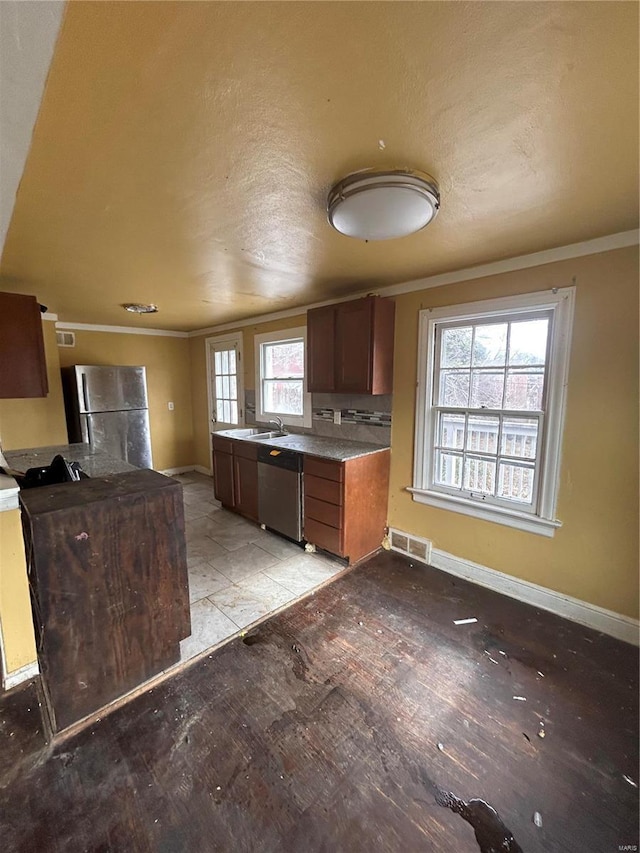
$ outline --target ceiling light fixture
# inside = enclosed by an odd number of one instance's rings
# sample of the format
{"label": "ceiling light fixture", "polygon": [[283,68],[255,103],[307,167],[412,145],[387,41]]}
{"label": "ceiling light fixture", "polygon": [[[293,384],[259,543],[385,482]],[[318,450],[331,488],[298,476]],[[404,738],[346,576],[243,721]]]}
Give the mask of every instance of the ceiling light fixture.
{"label": "ceiling light fixture", "polygon": [[329,193],[327,205],[328,220],[333,227],[344,235],[365,240],[385,240],[405,236],[419,231],[435,218],[440,206],[440,196],[437,182],[428,173],[412,170],[391,170],[365,169],[346,176],[333,186]]}
{"label": "ceiling light fixture", "polygon": [[158,307],[154,304],[126,303],[121,306],[126,310],[133,313],[142,314],[156,313],[158,311]]}

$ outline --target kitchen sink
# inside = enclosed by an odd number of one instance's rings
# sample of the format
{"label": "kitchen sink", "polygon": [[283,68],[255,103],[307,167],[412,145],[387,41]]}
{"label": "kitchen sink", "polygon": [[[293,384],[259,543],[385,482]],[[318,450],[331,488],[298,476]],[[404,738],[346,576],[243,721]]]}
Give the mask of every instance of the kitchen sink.
{"label": "kitchen sink", "polygon": [[268,432],[258,433],[251,436],[250,437],[255,440],[260,440],[271,439],[275,438],[284,437],[288,435],[288,433],[280,431],[270,431]]}
{"label": "kitchen sink", "polygon": [[288,433],[281,431],[277,431],[260,428],[239,428],[230,430],[225,433],[233,437],[255,440],[261,440],[277,438],[286,436]]}

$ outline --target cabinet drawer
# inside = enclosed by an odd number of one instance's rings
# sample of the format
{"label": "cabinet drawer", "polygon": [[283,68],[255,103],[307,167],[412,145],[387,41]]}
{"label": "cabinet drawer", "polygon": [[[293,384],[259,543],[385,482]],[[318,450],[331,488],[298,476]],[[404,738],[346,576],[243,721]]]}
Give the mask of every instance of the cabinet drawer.
{"label": "cabinet drawer", "polygon": [[233,452],[236,457],[240,457],[248,460],[257,461],[257,445],[250,442],[234,441],[233,444]]}
{"label": "cabinet drawer", "polygon": [[308,498],[314,498],[331,504],[342,505],[343,501],[343,487],[341,483],[304,473],[304,491],[305,501]]}
{"label": "cabinet drawer", "polygon": [[328,460],[305,455],[304,460],[304,473],[330,480],[342,482],[344,478],[344,463],[332,460]]}
{"label": "cabinet drawer", "polygon": [[339,528],[342,526],[342,508],[343,507],[308,496],[305,499],[304,508],[305,520],[309,519],[317,521],[332,527]]}
{"label": "cabinet drawer", "polygon": [[304,525],[304,536],[307,541],[321,548],[337,555],[342,556],[342,531],[335,528],[314,520],[305,518]]}
{"label": "cabinet drawer", "polygon": [[229,439],[220,437],[213,435],[212,438],[212,442],[213,450],[219,452],[223,452],[231,454],[233,449],[233,442]]}

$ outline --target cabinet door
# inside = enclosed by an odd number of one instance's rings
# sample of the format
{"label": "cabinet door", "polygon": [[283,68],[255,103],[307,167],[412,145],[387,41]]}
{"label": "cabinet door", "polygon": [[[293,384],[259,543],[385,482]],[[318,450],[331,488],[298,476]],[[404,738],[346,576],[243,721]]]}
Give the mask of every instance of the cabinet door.
{"label": "cabinet door", "polygon": [[235,508],[244,516],[254,521],[258,521],[258,472],[257,461],[239,456],[234,456],[234,490]]}
{"label": "cabinet door", "polygon": [[336,391],[340,393],[371,393],[372,383],[373,350],[372,329],[373,305],[370,297],[340,304],[336,306]]}
{"label": "cabinet door", "polygon": [[307,311],[307,365],[308,391],[329,393],[335,391],[335,306],[328,306]]}
{"label": "cabinet door", "polygon": [[48,388],[41,316],[39,305],[34,296],[11,293],[0,293],[0,361],[2,368],[0,375],[0,398],[19,398],[46,397]]}
{"label": "cabinet door", "polygon": [[233,458],[232,454],[214,450],[213,455],[214,489],[215,497],[224,505],[232,508],[234,505],[234,493]]}

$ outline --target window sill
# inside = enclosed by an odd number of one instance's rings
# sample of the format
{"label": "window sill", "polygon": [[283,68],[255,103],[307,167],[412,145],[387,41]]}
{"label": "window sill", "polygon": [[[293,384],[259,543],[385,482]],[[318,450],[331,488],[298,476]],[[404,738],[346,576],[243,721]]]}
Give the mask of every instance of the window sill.
{"label": "window sill", "polygon": [[504,525],[528,532],[553,538],[555,530],[563,526],[560,521],[543,518],[487,504],[477,505],[455,497],[407,486],[407,490],[411,493],[414,501],[442,509],[456,512],[476,518]]}

